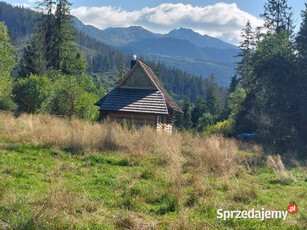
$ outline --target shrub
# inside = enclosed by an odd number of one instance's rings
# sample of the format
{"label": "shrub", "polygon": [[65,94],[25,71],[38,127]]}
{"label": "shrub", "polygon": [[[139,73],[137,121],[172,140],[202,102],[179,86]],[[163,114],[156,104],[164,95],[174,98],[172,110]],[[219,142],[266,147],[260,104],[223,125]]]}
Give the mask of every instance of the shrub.
{"label": "shrub", "polygon": [[96,120],[95,119],[98,115],[97,109],[93,104],[98,100],[98,96],[94,93],[88,92],[81,87],[78,81],[75,77],[69,76],[58,76],[58,79],[55,81],[53,94],[51,102],[51,113],[57,115],[61,115],[71,117],[74,115],[82,119]]}
{"label": "shrub", "polygon": [[3,110],[14,110],[16,108],[16,104],[13,102],[12,98],[8,97],[2,97],[4,98],[0,98],[0,109]]}
{"label": "shrub", "polygon": [[211,125],[206,127],[206,133],[211,134],[220,134],[226,136],[227,136],[233,132],[234,126],[234,121],[230,119],[231,120],[226,120],[219,122],[218,121],[215,125]]}
{"label": "shrub", "polygon": [[212,114],[207,112],[208,113],[204,113],[199,119],[198,124],[198,130],[201,131],[205,131],[206,129],[206,127],[211,126],[216,122],[218,117],[213,115]]}
{"label": "shrub", "polygon": [[51,95],[51,82],[49,78],[45,77],[40,77],[35,75],[31,75],[28,77],[23,79],[19,79],[15,85],[13,90],[14,98],[18,105],[22,107],[22,111],[23,110],[29,113],[33,113],[42,112],[45,110]]}

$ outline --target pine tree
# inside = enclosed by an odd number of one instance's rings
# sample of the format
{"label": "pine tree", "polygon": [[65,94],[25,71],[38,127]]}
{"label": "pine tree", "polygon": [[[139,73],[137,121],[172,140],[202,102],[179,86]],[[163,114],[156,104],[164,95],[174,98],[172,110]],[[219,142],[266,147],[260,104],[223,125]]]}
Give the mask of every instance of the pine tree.
{"label": "pine tree", "polygon": [[73,39],[74,35],[73,34],[73,29],[71,24],[70,9],[71,4],[66,0],[58,0],[55,14],[54,33],[54,42],[53,47],[54,53],[52,59],[54,69],[59,70],[64,70],[65,61],[66,62],[70,52],[74,49],[73,44],[74,40]]}
{"label": "pine tree", "polygon": [[38,8],[44,12],[46,14],[41,17],[38,33],[40,33],[40,37],[43,39],[44,49],[44,53],[46,61],[47,68],[53,67],[53,63],[54,49],[53,50],[54,43],[55,27],[54,29],[55,21],[54,10],[56,6],[56,2],[53,0],[43,0],[43,1],[39,3]]}
{"label": "pine tree", "polygon": [[193,124],[192,127],[195,128],[198,126],[198,122],[200,117],[206,112],[206,104],[204,99],[200,97],[198,97],[194,107],[191,114],[191,120]]}
{"label": "pine tree", "polygon": [[[71,21],[70,8],[71,4],[66,0],[57,0],[56,2],[51,0],[44,0],[39,6],[45,13],[42,17],[36,33],[33,37],[31,42],[25,51],[23,60],[20,69],[20,75],[23,77],[27,76],[32,73],[34,74],[41,75],[46,72],[50,73],[51,70],[55,70],[62,74],[67,75],[81,76],[86,74],[87,65],[86,61],[77,47],[75,43],[75,33]],[[56,5],[55,15],[53,12]]]}
{"label": "pine tree", "polygon": [[191,107],[190,102],[188,98],[185,98],[182,105],[183,116],[182,117],[182,124],[181,124],[184,129],[188,130],[190,129],[192,125],[191,118]]}
{"label": "pine tree", "polygon": [[35,33],[37,34],[34,34],[30,41],[30,44],[25,48],[21,62],[19,68],[19,76],[20,78],[24,78],[32,74],[40,76],[42,76],[45,74],[47,65],[44,53],[44,43],[43,38],[42,38],[40,33]]}
{"label": "pine tree", "polygon": [[297,98],[297,102],[300,106],[299,107],[299,121],[297,122],[298,136],[299,141],[304,145],[307,146],[307,139],[306,141],[307,131],[306,129],[307,125],[307,93],[306,95],[307,89],[307,3],[305,3],[305,10],[303,10],[301,15],[302,17],[302,23],[300,29],[296,38],[297,61],[297,74],[299,77],[297,84],[297,88],[296,86],[298,96]]}
{"label": "pine tree", "polygon": [[219,116],[221,112],[221,102],[219,92],[219,88],[214,75],[212,73],[207,80],[206,78],[206,86],[207,90],[206,99],[206,104],[207,112],[208,112],[215,116]]}
{"label": "pine tree", "polygon": [[240,83],[241,80],[236,74],[232,77],[230,85],[228,89],[228,93],[230,93],[234,92],[239,83]]}
{"label": "pine tree", "polygon": [[124,78],[127,72],[127,70],[125,64],[125,57],[122,55],[120,59],[120,64],[117,70],[116,82],[118,82]]}
{"label": "pine tree", "polygon": [[257,80],[256,89],[254,95],[255,99],[252,103],[254,108],[257,108],[254,121],[255,119],[258,124],[257,130],[262,141],[269,143],[278,147],[284,147],[290,143],[292,143],[296,134],[294,126],[295,120],[295,114],[297,110],[297,102],[293,100],[296,96],[295,82],[297,81],[297,77],[292,73],[295,73],[294,64],[294,52],[293,47],[289,39],[289,34],[285,31],[280,32],[280,33],[267,36],[265,38],[258,46],[256,51],[252,58],[253,62],[253,72]]}
{"label": "pine tree", "polygon": [[252,27],[249,21],[248,21],[246,25],[241,34],[241,36],[243,40],[240,44],[239,49],[240,47],[240,51],[238,55],[237,55],[241,60],[235,64],[237,64],[236,72],[241,76],[242,80],[243,87],[247,89],[251,87],[253,84],[254,78],[253,80],[252,67],[251,58],[254,50],[255,42],[254,31],[253,33]]}
{"label": "pine tree", "polygon": [[307,70],[307,3],[305,3],[305,7],[306,9],[302,11],[301,15],[302,19],[302,23],[299,31],[296,38],[296,48],[298,52],[298,57],[301,63],[301,64],[305,64],[304,68],[301,69],[306,72]]}
{"label": "pine tree", "polygon": [[286,30],[289,34],[292,34],[293,30],[293,14],[292,7],[288,7],[287,0],[267,0],[269,1],[265,3],[264,8],[264,13],[260,16],[264,18],[265,22],[265,28],[268,29],[269,33],[275,32],[278,33],[282,31],[282,30]]}
{"label": "pine tree", "polygon": [[10,37],[9,37],[7,28],[3,22],[0,22],[0,109],[10,109],[6,106],[13,103],[8,103],[9,98],[11,97],[12,87],[12,79],[10,74],[16,63],[15,62],[15,50],[13,46],[11,45],[10,41]]}

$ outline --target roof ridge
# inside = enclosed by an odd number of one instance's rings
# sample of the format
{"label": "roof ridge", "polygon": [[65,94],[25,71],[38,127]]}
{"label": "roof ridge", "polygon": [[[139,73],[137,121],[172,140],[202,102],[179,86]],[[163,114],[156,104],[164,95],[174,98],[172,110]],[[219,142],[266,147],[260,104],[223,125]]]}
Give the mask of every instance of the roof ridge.
{"label": "roof ridge", "polygon": [[144,70],[146,74],[157,88],[162,95],[164,100],[165,105],[167,108],[167,104],[166,99],[164,94],[161,90],[160,88],[152,78],[152,77],[148,72],[146,69],[147,68],[144,68],[143,64],[147,65],[152,71],[151,67],[144,62],[140,59],[139,61],[142,68]]}

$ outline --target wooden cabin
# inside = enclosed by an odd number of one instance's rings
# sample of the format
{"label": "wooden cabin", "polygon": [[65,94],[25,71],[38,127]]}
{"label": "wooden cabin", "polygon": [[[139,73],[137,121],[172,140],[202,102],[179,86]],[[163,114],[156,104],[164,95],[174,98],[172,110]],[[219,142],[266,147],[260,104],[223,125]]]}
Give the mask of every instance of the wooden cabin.
{"label": "wooden cabin", "polygon": [[159,131],[164,131],[170,133],[172,133],[175,112],[182,113],[182,111],[179,107],[168,94],[162,84],[149,65],[142,60],[131,60],[131,69],[127,74],[118,84],[115,88],[97,102],[94,104],[100,107],[100,119],[107,119],[120,122],[124,121],[131,122],[137,125],[148,125],[154,127]]}

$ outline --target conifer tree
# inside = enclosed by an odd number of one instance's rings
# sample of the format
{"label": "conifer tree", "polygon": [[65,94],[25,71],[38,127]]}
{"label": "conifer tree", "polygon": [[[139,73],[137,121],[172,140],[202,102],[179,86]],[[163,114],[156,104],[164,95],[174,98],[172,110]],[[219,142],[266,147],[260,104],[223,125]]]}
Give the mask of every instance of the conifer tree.
{"label": "conifer tree", "polygon": [[29,44],[28,45],[25,49],[23,55],[19,68],[19,76],[20,78],[24,78],[32,74],[40,76],[44,75],[46,71],[47,63],[45,58],[44,47],[44,42],[42,37],[40,33],[35,33],[31,39]]}
{"label": "conifer tree", "polygon": [[234,92],[239,83],[240,83],[241,80],[236,74],[232,77],[230,85],[228,89],[229,94],[230,93]]}
{"label": "conifer tree", "polygon": [[195,128],[197,127],[199,119],[206,111],[206,104],[204,98],[198,97],[194,107],[191,114],[191,120],[193,124],[192,127]]}
{"label": "conifer tree", "polygon": [[305,3],[305,10],[302,11],[301,15],[302,19],[302,23],[300,27],[300,29],[296,38],[296,48],[298,52],[298,57],[301,65],[302,64],[306,64],[300,69],[306,73],[307,69],[307,3]]}
{"label": "conifer tree", "polygon": [[127,72],[127,70],[125,64],[125,57],[122,55],[120,59],[120,63],[118,68],[117,71],[116,82],[117,82],[123,79],[125,76]]}
{"label": "conifer tree", "polygon": [[[86,61],[78,49],[75,43],[75,32],[71,22],[70,7],[71,3],[66,0],[44,0],[39,6],[45,13],[42,18],[37,33],[39,34],[33,38],[35,39],[40,38],[43,42],[42,52],[46,61],[46,67],[47,71],[54,70],[66,75],[84,75],[86,72],[87,65]],[[30,51],[37,50],[37,44],[31,43],[27,50]],[[31,67],[24,63],[24,69],[31,69]]]}
{"label": "conifer tree", "polygon": [[52,59],[54,69],[59,70],[63,70],[66,61],[69,56],[69,53],[72,52],[73,44],[73,30],[70,19],[70,9],[71,3],[70,3],[66,0],[58,0],[57,3],[55,15],[54,32],[54,42],[53,47],[54,53]]}
{"label": "conifer tree", "polygon": [[242,80],[243,87],[247,89],[251,87],[253,84],[254,78],[253,80],[252,67],[251,58],[254,50],[255,42],[254,38],[255,39],[253,30],[251,25],[249,21],[248,21],[246,25],[241,34],[242,39],[243,39],[239,46],[240,50],[237,56],[241,59],[240,61],[236,63],[237,65],[236,69],[237,73],[241,76]]}
{"label": "conifer tree", "polygon": [[188,98],[185,98],[182,105],[183,116],[182,117],[182,125],[181,123],[182,128],[187,129],[185,130],[189,130],[190,129],[192,125],[191,118],[191,106],[190,102]]}
{"label": "conifer tree", "polygon": [[13,104],[8,100],[11,96],[12,88],[12,83],[11,72],[15,65],[15,50],[13,46],[11,45],[10,41],[10,37],[9,37],[7,28],[3,22],[0,22],[0,109],[9,109],[9,104]]}
{"label": "conifer tree", "polygon": [[254,95],[255,99],[252,103],[254,108],[257,106],[256,120],[258,124],[258,132],[262,139],[261,140],[269,143],[277,147],[281,147],[293,142],[293,139],[295,135],[294,122],[295,124],[295,115],[297,108],[297,102],[293,100],[296,96],[295,82],[297,81],[297,77],[293,73],[295,72],[294,65],[294,52],[293,47],[289,39],[289,35],[287,31],[282,31],[279,33],[266,36],[264,40],[259,44],[255,53],[252,58],[253,62],[253,72],[257,80],[256,89]]}
{"label": "conifer tree", "polygon": [[44,48],[43,52],[45,56],[47,69],[53,66],[53,62],[54,50],[53,48],[54,44],[54,37],[55,33],[54,28],[55,23],[54,10],[56,6],[56,4],[55,0],[43,0],[43,1],[39,3],[38,8],[43,11],[45,15],[41,18],[40,22],[39,29],[37,32],[43,40]]}
{"label": "conifer tree", "polygon": [[307,93],[306,95],[307,89],[307,3],[305,3],[305,9],[301,12],[302,19],[302,23],[300,29],[296,38],[297,61],[297,74],[299,78],[296,89],[298,89],[297,95],[298,93],[297,101],[299,105],[299,122],[297,122],[298,136],[299,141],[304,145],[307,145],[307,138],[306,140],[307,132],[306,128],[307,126]]}
{"label": "conifer tree", "polygon": [[212,73],[207,80],[206,78],[206,86],[207,90],[206,97],[206,106],[207,112],[208,112],[215,116],[219,116],[221,112],[221,104],[219,92],[219,88],[214,75]]}
{"label": "conifer tree", "polygon": [[292,7],[288,6],[287,0],[269,0],[265,3],[264,8],[264,13],[260,16],[263,17],[265,21],[264,27],[269,30],[267,31],[270,33],[274,32],[277,33],[282,32],[280,31],[285,30],[290,34],[292,34],[293,30],[293,14]]}

